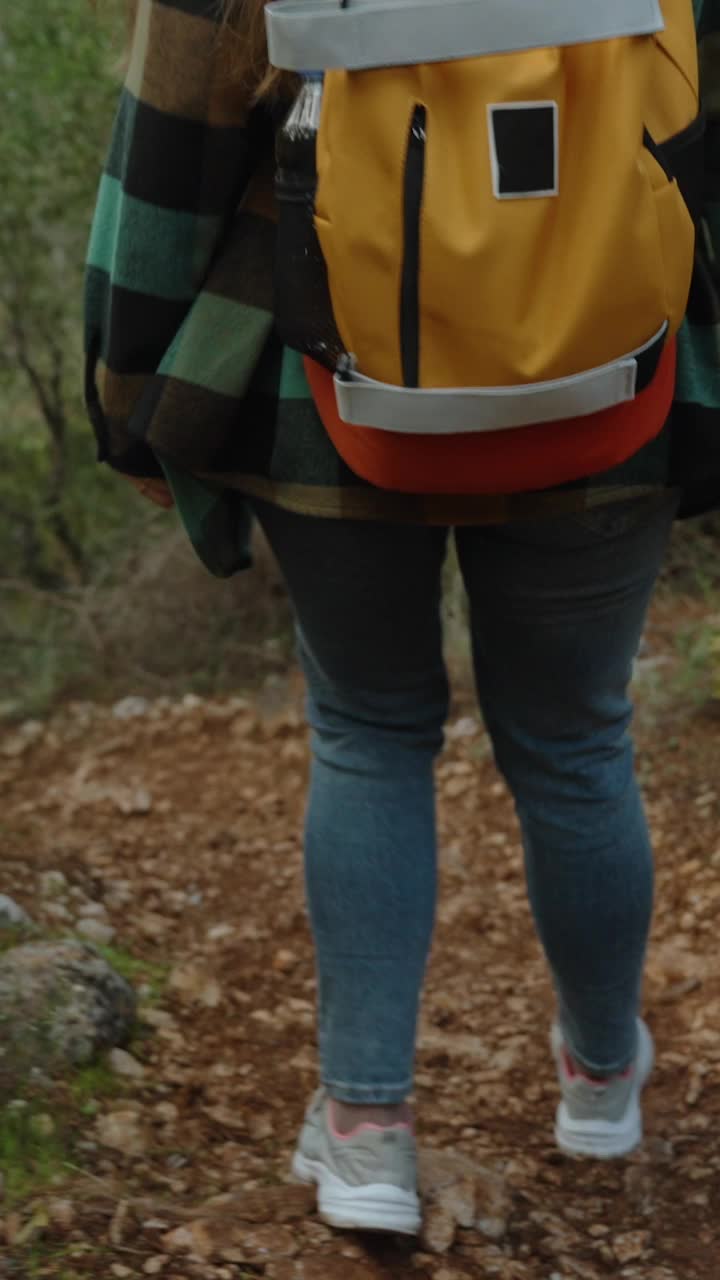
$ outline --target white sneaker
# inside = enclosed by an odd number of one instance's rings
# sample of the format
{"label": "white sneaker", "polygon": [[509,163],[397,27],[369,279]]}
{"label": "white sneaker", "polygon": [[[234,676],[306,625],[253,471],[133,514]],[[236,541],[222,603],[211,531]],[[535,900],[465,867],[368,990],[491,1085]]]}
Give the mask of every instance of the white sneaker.
{"label": "white sneaker", "polygon": [[328,1114],[329,1100],[324,1089],[319,1089],[310,1103],[292,1163],[292,1172],[299,1181],[317,1184],[319,1217],[335,1228],[392,1232],[413,1235],[419,1232],[421,1219],[417,1187],[415,1140],[410,1125],[402,1123],[386,1127],[364,1124],[347,1136],[336,1134]]}
{"label": "white sneaker", "polygon": [[652,1037],[645,1023],[638,1019],[638,1046],[635,1061],[627,1071],[603,1081],[592,1080],[573,1067],[568,1055],[561,1030],[557,1024],[552,1027],[551,1044],[556,1064],[562,1097],[556,1113],[555,1136],[558,1147],[566,1153],[606,1159],[627,1155],[640,1144],[642,1137],[641,1093],[654,1065],[654,1049]]}

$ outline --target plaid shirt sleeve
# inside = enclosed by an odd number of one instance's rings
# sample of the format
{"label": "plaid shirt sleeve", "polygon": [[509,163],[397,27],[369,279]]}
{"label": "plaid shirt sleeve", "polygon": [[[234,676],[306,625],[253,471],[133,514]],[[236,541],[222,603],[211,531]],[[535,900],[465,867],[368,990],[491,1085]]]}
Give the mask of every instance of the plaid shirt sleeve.
{"label": "plaid shirt sleeve", "polygon": [[232,77],[232,36],[221,31],[216,0],[140,0],[127,72],[116,115],[106,164],[101,178],[88,251],[85,296],[86,403],[98,439],[99,457],[126,474],[149,475],[161,473],[155,454],[132,424],[155,374],[181,328],[207,276],[217,250],[247,186],[254,165],[253,118],[247,96]]}

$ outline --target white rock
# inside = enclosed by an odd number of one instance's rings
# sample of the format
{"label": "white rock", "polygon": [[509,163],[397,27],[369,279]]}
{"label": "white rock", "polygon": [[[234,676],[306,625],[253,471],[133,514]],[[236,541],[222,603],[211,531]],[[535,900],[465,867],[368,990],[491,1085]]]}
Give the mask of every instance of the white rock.
{"label": "white rock", "polygon": [[480,1216],[475,1223],[475,1229],[486,1238],[494,1241],[498,1241],[504,1238],[507,1233],[507,1220],[501,1217],[485,1216]]}
{"label": "white rock", "polygon": [[112,714],[116,719],[125,720],[143,716],[147,713],[149,705],[146,698],[139,696],[127,696],[116,703],[112,709]]}
{"label": "white rock", "polygon": [[172,1124],[177,1120],[179,1113],[178,1107],[171,1102],[163,1101],[156,1104],[153,1111],[158,1120],[165,1124]]}
{"label": "white rock", "polygon": [[146,788],[140,786],[130,789],[120,789],[113,797],[120,812],[125,815],[145,814],[150,812],[152,808],[152,796]]}
{"label": "white rock", "polygon": [[43,906],[43,914],[53,920],[57,920],[63,922],[67,922],[72,918],[71,913],[66,906],[58,902],[52,902]]}
{"label": "white rock", "polygon": [[236,931],[236,927],[228,923],[219,923],[209,928],[207,932],[207,937],[209,941],[220,941],[233,936]]}
{"label": "white rock", "polygon": [[89,901],[78,907],[78,915],[83,918],[90,917],[103,917],[107,915],[107,911],[104,904],[96,901]]}
{"label": "white rock", "polygon": [[477,720],[473,717],[462,717],[452,724],[447,726],[445,733],[448,740],[453,741],[476,736],[480,730],[480,726]]}
{"label": "white rock", "polygon": [[164,1270],[169,1260],[168,1255],[157,1255],[147,1260],[143,1267],[143,1272],[147,1275],[158,1275]]}
{"label": "white rock", "polygon": [[77,922],[76,931],[85,939],[98,945],[107,945],[114,939],[116,932],[112,926],[94,918],[90,917],[81,919]]}
{"label": "white rock", "polygon": [[58,896],[66,892],[68,888],[68,883],[67,878],[63,872],[59,870],[50,870],[40,874],[39,881],[40,892],[43,897],[49,897]]}
{"label": "white rock", "polygon": [[96,1124],[97,1138],[103,1146],[116,1150],[128,1156],[142,1156],[147,1148],[147,1141],[137,1112],[129,1110],[120,1110],[98,1117]]}
{"label": "white rock", "polygon": [[31,926],[31,920],[25,911],[13,899],[6,895],[0,893],[0,928],[21,928]]}
{"label": "white rock", "polygon": [[196,710],[204,705],[204,699],[192,693],[187,693],[181,700],[181,706],[186,710],[192,711]]}
{"label": "white rock", "polygon": [[139,1080],[145,1077],[145,1067],[130,1054],[121,1048],[113,1048],[108,1055],[108,1061],[111,1068],[116,1074],[126,1078],[130,1078]]}
{"label": "white rock", "polygon": [[64,1230],[69,1230],[72,1226],[75,1220],[75,1212],[74,1207],[71,1201],[67,1199],[56,1198],[51,1200],[48,1205],[48,1214],[52,1223]]}

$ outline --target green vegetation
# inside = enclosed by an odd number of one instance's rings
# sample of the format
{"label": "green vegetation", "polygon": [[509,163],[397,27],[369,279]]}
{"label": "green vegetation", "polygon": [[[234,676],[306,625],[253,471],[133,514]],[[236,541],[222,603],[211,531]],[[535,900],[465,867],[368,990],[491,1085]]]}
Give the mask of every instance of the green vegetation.
{"label": "green vegetation", "polygon": [[115,970],[130,983],[136,986],[143,984],[149,988],[149,1001],[155,1000],[160,996],[167,980],[170,966],[150,962],[133,956],[126,952],[111,946],[97,946],[96,949]]}
{"label": "green vegetation", "polygon": [[[0,229],[0,718],[44,714],[59,696],[112,697],[133,689],[140,693],[215,692],[274,669],[288,649],[287,611],[276,595],[250,619],[250,587],[216,583],[199,567],[172,517],[147,504],[120,478],[96,464],[94,443],[82,403],[82,286],[84,257],[95,194],[119,91],[116,67],[122,44],[124,0],[105,0],[95,8],[86,0],[44,0],[42,5],[4,5],[0,17],[0,117],[13,126],[0,129],[3,212]],[[280,647],[265,649],[265,636],[281,637]]]}
{"label": "green vegetation", "polygon": [[54,1117],[50,1126],[39,1122],[49,1119],[46,1109],[41,1102],[28,1103],[18,1100],[23,1105],[11,1104],[0,1109],[0,1167],[4,1180],[4,1202],[10,1207],[63,1180],[66,1174],[65,1164],[69,1157],[67,1137],[58,1121]]}
{"label": "green vegetation", "polygon": [[73,1102],[84,1115],[94,1115],[98,1108],[98,1104],[101,1099],[116,1096],[122,1092],[122,1083],[118,1076],[102,1061],[94,1061],[76,1071],[68,1081],[70,1096]]}
{"label": "green vegetation", "polygon": [[[251,686],[283,669],[292,648],[289,610],[275,568],[261,546],[259,571],[228,582],[213,581],[197,562],[174,518],[144,503],[123,480],[95,463],[94,446],[82,403],[81,317],[83,261],[97,183],[118,95],[117,62],[122,43],[124,0],[46,0],[40,5],[6,4],[0,15],[0,119],[13,125],[0,130],[0,171],[3,183],[3,214],[0,231],[0,719],[45,714],[60,697],[111,699],[129,693],[174,695],[191,690],[208,695]],[[666,581],[669,589],[711,601],[720,598],[719,521],[711,518],[677,531]],[[447,568],[447,647],[452,666],[466,672],[468,660],[464,604],[456,565]],[[705,636],[690,635],[683,663],[690,681],[701,675],[703,690],[720,682],[720,659],[713,645],[720,626],[712,621]]]}
{"label": "green vegetation", "polygon": [[84,0],[45,0],[42,6],[5,5],[0,20],[0,114],[13,127],[0,129],[0,171],[3,175],[3,216],[0,227],[0,536],[0,685],[11,710],[16,702],[29,712],[42,710],[82,657],[73,653],[71,618],[76,622],[77,590],[96,578],[138,520],[137,505],[123,485],[97,467],[82,404],[81,309],[83,263],[91,210],[117,92],[110,68],[117,35],[118,3],[108,5],[102,25]]}

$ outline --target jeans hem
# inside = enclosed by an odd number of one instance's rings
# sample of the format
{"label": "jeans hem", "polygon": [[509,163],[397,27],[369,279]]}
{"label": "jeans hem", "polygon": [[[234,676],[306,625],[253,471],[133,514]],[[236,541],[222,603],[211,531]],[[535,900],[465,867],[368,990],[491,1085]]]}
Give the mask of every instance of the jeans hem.
{"label": "jeans hem", "polygon": [[332,1098],[337,1101],[357,1105],[392,1105],[403,1102],[412,1091],[413,1083],[411,1077],[403,1082],[392,1084],[381,1083],[369,1085],[364,1085],[346,1081],[333,1080],[323,1075],[322,1083]]}
{"label": "jeans hem", "polygon": [[637,1053],[637,1045],[629,1057],[625,1057],[609,1064],[605,1063],[601,1064],[593,1062],[577,1053],[567,1032],[561,1024],[565,1046],[573,1061],[582,1073],[586,1073],[591,1076],[608,1077],[622,1074],[633,1066]]}

